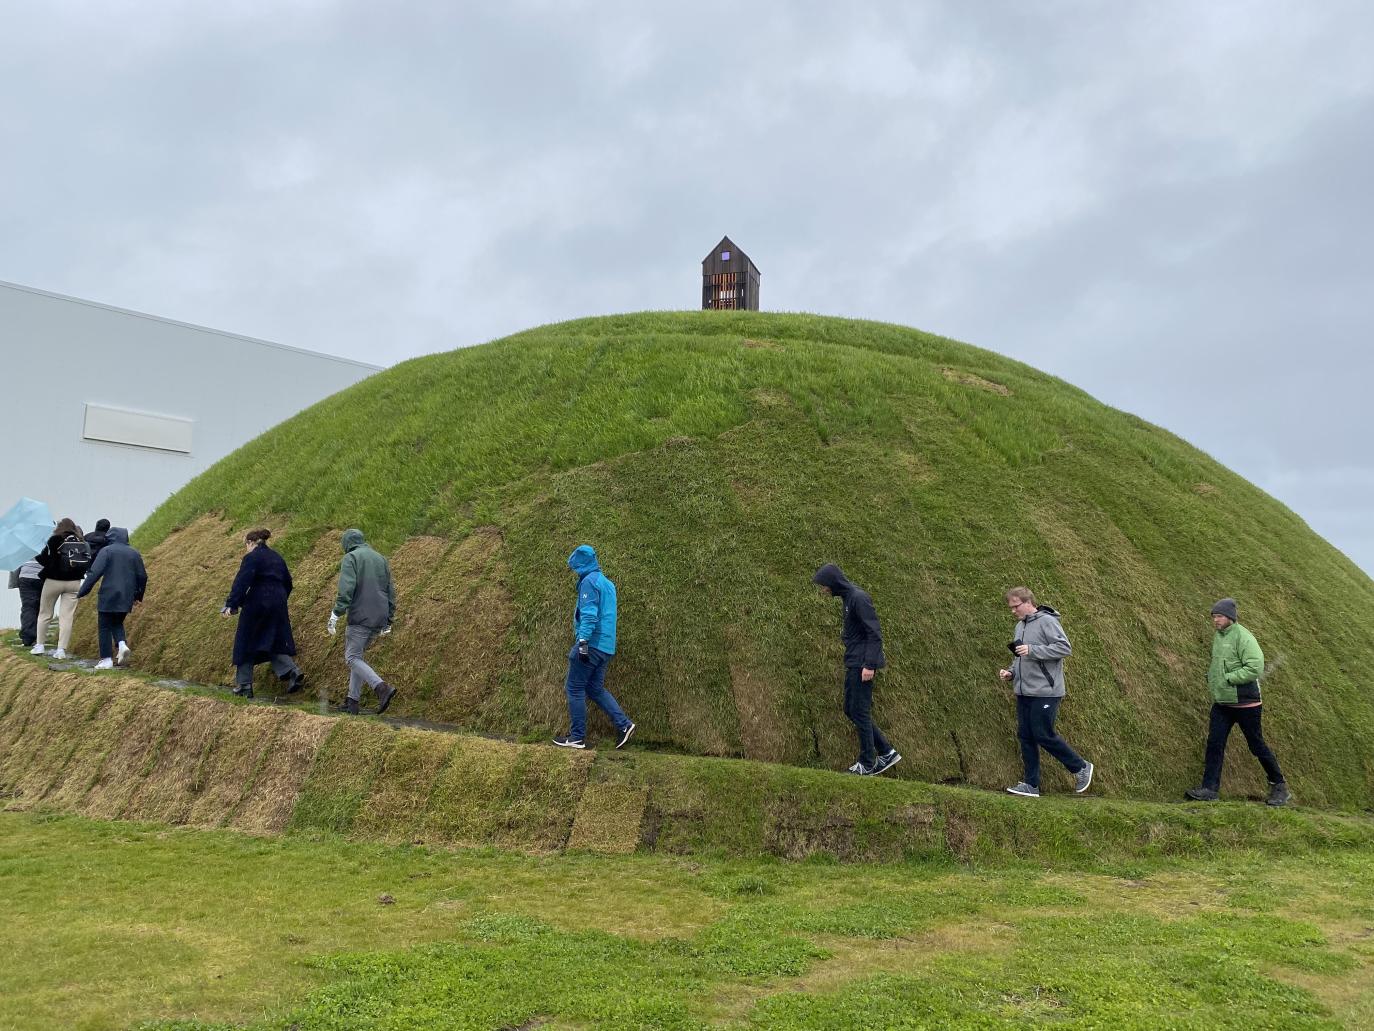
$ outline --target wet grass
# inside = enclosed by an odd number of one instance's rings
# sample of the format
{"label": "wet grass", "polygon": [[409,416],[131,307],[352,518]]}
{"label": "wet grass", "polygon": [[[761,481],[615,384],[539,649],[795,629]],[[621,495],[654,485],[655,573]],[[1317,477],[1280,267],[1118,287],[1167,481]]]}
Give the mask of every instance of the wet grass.
{"label": "wet grass", "polygon": [[0,1026],[30,1029],[116,1027],[358,1029],[564,1027],[647,1028],[1016,1028],[1042,1024],[1078,1028],[1353,1028],[1369,1026],[1374,1004],[1374,854],[1368,848],[1281,859],[1238,850],[1224,862],[1156,861],[1091,872],[1017,864],[967,868],[949,863],[865,865],[635,856],[528,856],[493,851],[445,852],[353,842],[323,833],[275,839],[58,816],[0,812],[0,934],[11,948],[0,970]]}

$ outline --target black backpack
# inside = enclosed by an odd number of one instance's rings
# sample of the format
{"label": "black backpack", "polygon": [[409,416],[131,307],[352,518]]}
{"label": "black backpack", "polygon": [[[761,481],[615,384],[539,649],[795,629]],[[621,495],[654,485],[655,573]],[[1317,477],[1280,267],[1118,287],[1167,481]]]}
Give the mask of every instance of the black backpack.
{"label": "black backpack", "polygon": [[55,567],[53,578],[59,580],[75,580],[84,578],[92,563],[90,544],[70,534],[57,548]]}

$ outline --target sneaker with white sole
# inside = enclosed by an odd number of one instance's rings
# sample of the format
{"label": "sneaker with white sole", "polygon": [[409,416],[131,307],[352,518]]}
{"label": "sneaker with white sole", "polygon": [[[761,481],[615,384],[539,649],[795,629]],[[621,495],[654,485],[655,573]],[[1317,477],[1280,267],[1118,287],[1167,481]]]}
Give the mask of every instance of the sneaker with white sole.
{"label": "sneaker with white sole", "polygon": [[56,660],[65,660],[68,656],[65,650],[61,648],[57,648],[52,654],[52,658]]}
{"label": "sneaker with white sole", "polygon": [[131,651],[126,641],[120,641],[114,661],[115,665],[126,667]]}
{"label": "sneaker with white sole", "polygon": [[94,668],[97,670],[105,670],[114,668],[114,661],[110,658],[101,658],[96,664]]}
{"label": "sneaker with white sole", "polygon": [[1024,782],[1020,782],[1015,785],[1004,789],[1009,793],[1019,796],[1026,797],[1039,797],[1040,793],[1039,789]]}
{"label": "sneaker with white sole", "polygon": [[1075,775],[1075,784],[1074,789],[1075,793],[1083,793],[1088,790],[1091,783],[1095,767],[1093,763],[1085,761],[1086,765],[1079,771]]}
{"label": "sneaker with white sole", "polygon": [[876,775],[884,772],[894,766],[902,760],[902,755],[893,748],[889,752],[877,758],[872,772]]}
{"label": "sneaker with white sole", "polygon": [[614,748],[619,749],[623,747],[636,729],[636,724],[631,722],[628,726],[619,732],[617,742]]}
{"label": "sneaker with white sole", "polygon": [[558,746],[576,749],[586,749],[585,740],[580,738],[573,738],[569,735],[559,735],[552,739],[553,743]]}
{"label": "sneaker with white sole", "polygon": [[875,768],[867,766],[860,761],[856,761],[854,764],[847,768],[847,772],[862,776],[869,776],[875,774]]}
{"label": "sneaker with white sole", "polygon": [[45,645],[42,643],[35,643],[30,650],[30,654],[35,655],[43,655],[45,652]]}

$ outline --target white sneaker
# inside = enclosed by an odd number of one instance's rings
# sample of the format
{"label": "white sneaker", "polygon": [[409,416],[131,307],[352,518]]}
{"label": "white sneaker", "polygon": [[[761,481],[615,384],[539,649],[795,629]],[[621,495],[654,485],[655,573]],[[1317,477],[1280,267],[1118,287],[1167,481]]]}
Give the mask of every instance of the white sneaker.
{"label": "white sneaker", "polygon": [[130,655],[131,655],[131,650],[125,641],[120,641],[114,661],[117,666],[126,666]]}
{"label": "white sneaker", "polygon": [[43,655],[45,652],[45,647],[43,643],[35,643],[31,649],[29,654],[36,655]]}
{"label": "white sneaker", "polygon": [[101,658],[96,664],[94,668],[100,670],[112,669],[114,666],[113,660],[109,658]]}
{"label": "white sneaker", "polygon": [[64,649],[58,648],[53,652],[52,657],[56,660],[63,660],[67,658],[67,654]]}

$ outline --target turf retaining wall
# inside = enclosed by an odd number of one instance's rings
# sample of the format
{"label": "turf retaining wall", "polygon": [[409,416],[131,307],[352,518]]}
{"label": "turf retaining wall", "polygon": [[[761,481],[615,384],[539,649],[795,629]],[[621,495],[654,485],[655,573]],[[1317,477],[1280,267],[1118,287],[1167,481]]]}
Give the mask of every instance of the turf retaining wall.
{"label": "turf retaining wall", "polygon": [[188,695],[125,675],[46,671],[13,654],[0,653],[0,794],[7,808],[72,810],[91,817],[234,829],[257,834],[325,832],[359,839],[447,847],[494,846],[536,852],[564,851],[692,853],[872,861],[951,857],[966,861],[1117,862],[1150,855],[1220,853],[1243,847],[1290,854],[1320,848],[1374,845],[1374,822],[1359,817],[1240,804],[1191,806],[1048,797],[1032,803],[965,789],[845,775],[749,761],[688,757],[633,750],[625,753],[581,752],[394,726],[379,720],[323,716]]}

